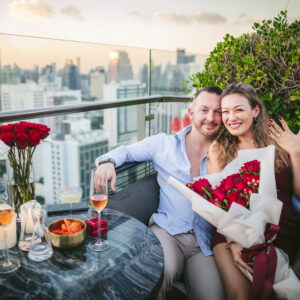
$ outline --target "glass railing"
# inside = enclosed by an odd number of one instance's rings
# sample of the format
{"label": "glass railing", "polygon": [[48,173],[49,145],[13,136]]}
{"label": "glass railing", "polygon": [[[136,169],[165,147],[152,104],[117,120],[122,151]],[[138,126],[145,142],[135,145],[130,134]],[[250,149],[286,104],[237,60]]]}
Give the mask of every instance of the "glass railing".
{"label": "glass railing", "polygon": [[[191,97],[184,94],[184,81],[193,73],[203,68],[205,57],[200,55],[186,54],[184,50],[174,52],[88,43],[0,34],[1,51],[0,80],[0,97],[1,103],[0,124],[21,120],[25,120],[45,124],[52,130],[47,140],[39,145],[34,156],[34,165],[37,197],[40,201],[48,204],[58,202],[57,191],[63,186],[80,186],[83,190],[83,201],[88,201],[89,177],[90,170],[94,165],[95,158],[120,145],[126,145],[159,132],[174,133],[187,124],[186,115]],[[8,162],[5,156],[0,161],[0,172],[2,177],[7,176]]]}

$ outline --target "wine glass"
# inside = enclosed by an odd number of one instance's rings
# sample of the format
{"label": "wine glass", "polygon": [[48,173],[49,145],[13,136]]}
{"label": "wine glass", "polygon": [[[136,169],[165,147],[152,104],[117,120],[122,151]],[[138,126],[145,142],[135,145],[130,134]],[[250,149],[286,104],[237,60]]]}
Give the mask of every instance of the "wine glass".
{"label": "wine glass", "polygon": [[71,219],[72,217],[72,203],[77,202],[79,202],[82,196],[82,190],[80,187],[76,187],[68,186],[61,188],[58,192],[58,198],[64,203],[69,203],[69,213]]}
{"label": "wine glass", "polygon": [[95,185],[95,171],[97,170],[92,170],[91,172],[90,191],[90,200],[93,207],[97,212],[98,214],[98,236],[97,240],[91,241],[88,246],[92,251],[104,251],[109,248],[108,243],[108,242],[104,240],[101,240],[101,231],[100,218],[101,212],[107,204],[108,198],[107,177],[106,173],[104,176],[101,181],[101,184],[97,185]]}
{"label": "wine glass", "polygon": [[7,225],[9,225],[12,221],[14,217],[15,212],[14,209],[14,203],[13,199],[10,199],[13,197],[8,197],[6,193],[5,194],[1,194],[0,201],[0,226],[3,230],[4,234],[4,243],[5,247],[4,256],[4,260],[0,260],[0,274],[8,273],[12,272],[16,270],[20,267],[20,262],[18,258],[14,257],[9,257],[8,251],[7,238]]}

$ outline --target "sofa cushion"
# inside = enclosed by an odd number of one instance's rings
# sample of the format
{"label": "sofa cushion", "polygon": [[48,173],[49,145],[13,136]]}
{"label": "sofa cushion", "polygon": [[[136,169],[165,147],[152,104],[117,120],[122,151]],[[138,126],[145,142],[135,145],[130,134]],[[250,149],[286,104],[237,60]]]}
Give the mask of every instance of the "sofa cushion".
{"label": "sofa cushion", "polygon": [[146,176],[139,180],[127,186],[120,191],[113,194],[109,196],[109,200],[106,207],[121,211],[129,215],[134,217],[146,225],[148,225],[149,220],[152,214],[157,211],[159,200],[159,187],[157,181],[157,174],[151,174],[153,175]]}

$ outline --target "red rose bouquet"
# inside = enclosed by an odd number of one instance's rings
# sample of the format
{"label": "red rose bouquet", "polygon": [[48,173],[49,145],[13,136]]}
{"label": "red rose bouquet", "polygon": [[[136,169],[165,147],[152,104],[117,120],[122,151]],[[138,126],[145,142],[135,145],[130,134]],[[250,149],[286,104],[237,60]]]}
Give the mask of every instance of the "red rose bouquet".
{"label": "red rose bouquet", "polygon": [[39,144],[41,140],[45,139],[49,134],[50,129],[45,125],[27,122],[22,122],[0,126],[0,140],[10,147],[8,154],[8,158],[13,171],[12,186],[13,186],[12,191],[16,209],[18,209],[23,203],[35,198],[34,182],[31,182],[30,175],[32,168],[32,158],[37,145]]}
{"label": "red rose bouquet", "polygon": [[290,299],[298,299],[300,292],[300,282],[289,265],[287,255],[272,243],[280,229],[279,222],[283,203],[277,199],[277,194],[274,165],[275,147],[271,145],[265,148],[238,151],[238,156],[219,173],[203,176],[193,184],[186,185],[171,176],[167,181],[191,202],[192,209],[207,221],[217,228],[217,231],[243,247],[242,258],[247,262],[254,262],[254,268],[253,277],[249,275],[249,279],[252,280],[253,295],[271,295],[273,289],[279,298]]}
{"label": "red rose bouquet", "polygon": [[211,203],[221,208],[226,211],[228,211],[234,202],[243,206],[249,209],[250,194],[254,193],[258,193],[259,185],[260,162],[256,160],[252,160],[254,161],[247,162],[239,169],[239,173],[235,173],[223,179],[219,185],[216,185],[214,189],[209,181],[205,178],[200,179],[194,182],[193,184],[191,183],[186,184],[186,186],[207,200]]}

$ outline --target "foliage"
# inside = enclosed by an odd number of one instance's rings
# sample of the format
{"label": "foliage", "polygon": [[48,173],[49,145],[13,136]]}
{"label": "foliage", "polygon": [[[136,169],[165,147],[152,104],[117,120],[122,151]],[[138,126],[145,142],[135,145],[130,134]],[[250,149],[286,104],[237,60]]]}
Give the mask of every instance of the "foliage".
{"label": "foliage", "polygon": [[246,82],[253,86],[264,102],[271,117],[283,116],[294,132],[299,130],[300,122],[300,114],[299,110],[300,102],[300,66],[299,62],[300,54],[300,21],[297,20],[290,24],[287,21],[287,11],[281,11],[279,15],[272,20],[265,20],[260,24],[255,22],[253,26],[254,32],[252,33],[244,34],[236,38],[228,34],[224,38],[223,42],[219,42],[206,61],[204,70],[191,76],[186,82],[190,85],[187,91],[197,90],[204,86],[215,85],[224,88],[229,84],[236,82]]}

